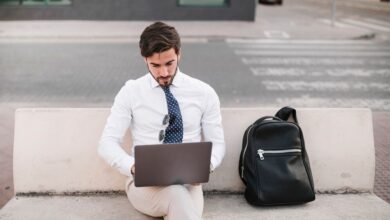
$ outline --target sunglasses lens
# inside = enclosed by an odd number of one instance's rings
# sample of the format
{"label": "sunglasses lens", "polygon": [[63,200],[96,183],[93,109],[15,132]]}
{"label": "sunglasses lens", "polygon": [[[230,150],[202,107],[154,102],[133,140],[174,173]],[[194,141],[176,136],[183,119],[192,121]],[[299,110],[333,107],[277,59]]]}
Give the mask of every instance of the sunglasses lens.
{"label": "sunglasses lens", "polygon": [[[163,141],[165,137],[165,130],[160,130],[159,135],[159,141]],[[163,120],[162,124],[163,122],[163,125],[167,125],[169,122],[170,118],[168,114],[164,116]]]}
{"label": "sunglasses lens", "polygon": [[164,140],[165,136],[165,131],[163,130],[162,129],[159,133],[159,141],[160,141]]}
{"label": "sunglasses lens", "polygon": [[165,116],[163,120],[163,125],[164,125],[168,124],[169,120],[169,115],[168,114],[166,115]]}

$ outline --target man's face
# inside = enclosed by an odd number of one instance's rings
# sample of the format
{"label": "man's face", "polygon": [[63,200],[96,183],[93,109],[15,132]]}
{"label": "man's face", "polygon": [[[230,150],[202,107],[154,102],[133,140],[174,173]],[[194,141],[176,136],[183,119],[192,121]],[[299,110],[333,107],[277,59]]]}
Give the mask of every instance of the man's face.
{"label": "man's face", "polygon": [[176,54],[174,48],[172,48],[168,50],[160,53],[154,53],[152,56],[145,58],[145,62],[146,62],[149,70],[152,75],[159,85],[164,86],[169,86],[172,82],[177,70],[178,62],[180,59],[180,54]]}

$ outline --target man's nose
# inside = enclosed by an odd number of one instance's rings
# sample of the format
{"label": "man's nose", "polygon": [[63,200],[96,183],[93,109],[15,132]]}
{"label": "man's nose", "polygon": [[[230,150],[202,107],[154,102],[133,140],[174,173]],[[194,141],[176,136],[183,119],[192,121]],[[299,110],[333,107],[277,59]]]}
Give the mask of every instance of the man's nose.
{"label": "man's nose", "polygon": [[168,68],[164,66],[161,68],[160,76],[161,75],[163,77],[165,77],[169,75]]}

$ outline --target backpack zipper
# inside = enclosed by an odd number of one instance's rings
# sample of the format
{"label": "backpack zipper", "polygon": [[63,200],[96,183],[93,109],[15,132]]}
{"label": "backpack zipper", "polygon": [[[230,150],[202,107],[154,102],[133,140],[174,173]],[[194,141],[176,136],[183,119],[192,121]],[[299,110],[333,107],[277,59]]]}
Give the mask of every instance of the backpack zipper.
{"label": "backpack zipper", "polygon": [[260,159],[260,160],[264,160],[264,154],[278,154],[289,153],[293,153],[295,152],[300,153],[301,151],[301,149],[295,149],[279,150],[268,150],[258,149],[257,154],[259,155]]}
{"label": "backpack zipper", "polygon": [[246,145],[244,149],[244,151],[242,157],[241,172],[241,177],[244,178],[244,166],[245,154],[248,146],[249,138],[249,134],[251,130],[253,127],[253,125],[251,125],[247,133],[247,138]]}

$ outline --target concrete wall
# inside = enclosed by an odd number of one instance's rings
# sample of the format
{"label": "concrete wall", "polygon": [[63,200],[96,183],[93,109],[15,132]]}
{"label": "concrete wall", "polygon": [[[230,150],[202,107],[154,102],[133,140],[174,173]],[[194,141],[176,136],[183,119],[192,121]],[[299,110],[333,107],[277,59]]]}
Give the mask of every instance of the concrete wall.
{"label": "concrete wall", "polygon": [[[110,109],[65,109],[18,109],[15,116],[14,169],[14,184],[16,193],[27,192],[53,192],[57,193],[68,192],[99,191],[124,190],[125,177],[105,163],[97,154],[98,141]],[[375,168],[375,160],[372,121],[371,111],[367,109],[322,109],[297,109],[298,119],[303,130],[307,149],[310,160],[316,191],[341,192],[346,190],[367,191],[373,191]],[[223,124],[227,149],[225,158],[221,166],[211,175],[210,182],[204,186],[206,190],[243,191],[243,186],[238,174],[238,162],[242,144],[242,137],[246,128],[258,118],[265,115],[273,115],[277,109],[222,109]],[[124,142],[124,148],[130,153],[131,139],[127,136]]]}
{"label": "concrete wall", "polygon": [[255,0],[230,0],[228,6],[224,7],[178,7],[178,0],[165,0],[161,1],[151,0],[102,0],[98,1],[90,0],[73,0],[72,5],[62,6],[57,5],[49,6],[0,6],[0,20],[16,20],[53,19],[60,20],[64,19],[83,20],[240,20],[253,21],[255,16],[255,10],[256,4]]}

